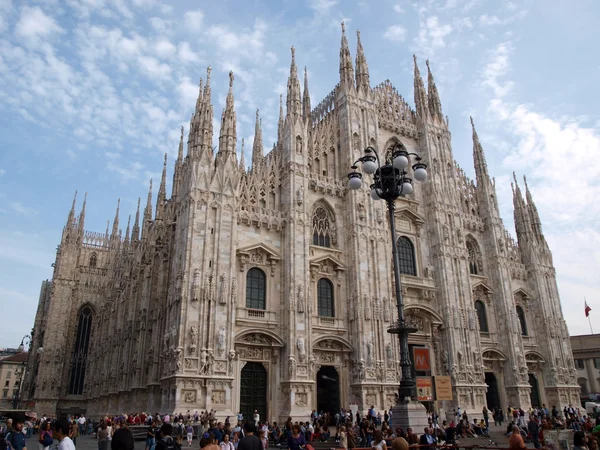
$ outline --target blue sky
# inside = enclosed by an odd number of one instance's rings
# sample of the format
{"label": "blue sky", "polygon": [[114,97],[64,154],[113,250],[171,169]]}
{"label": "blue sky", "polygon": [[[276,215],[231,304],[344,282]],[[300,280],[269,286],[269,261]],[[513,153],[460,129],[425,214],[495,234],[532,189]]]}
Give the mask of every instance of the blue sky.
{"label": "blue sky", "polygon": [[590,332],[583,311],[583,297],[587,296],[593,320],[600,315],[599,245],[600,193],[600,131],[597,46],[600,5],[597,1],[485,1],[481,0],[359,1],[316,0],[308,1],[196,1],[120,0],[0,0],[0,303],[5,319],[0,330],[0,346],[15,347],[32,326],[41,280],[50,277],[53,259],[75,190],[88,191],[86,228],[103,232],[121,197],[121,224],[134,212],[138,196],[145,197],[149,178],[159,179],[164,152],[168,152],[170,171],[177,149],[180,125],[187,126],[195,104],[198,80],[212,66],[213,104],[217,121],[224,105],[229,69],[234,71],[239,146],[244,136],[249,162],[256,108],[261,109],[265,147],[269,149],[276,136],[279,94],[285,92],[292,44],[299,67],[307,66],[313,107],[337,84],[341,23],[344,19],[353,55],[356,47],[356,30],[360,29],[373,85],[388,79],[412,105],[412,53],[416,53],[423,73],[428,57],[440,91],[444,112],[449,116],[455,158],[469,175],[473,175],[471,132],[468,116],[473,115],[496,184],[505,225],[512,231],[511,171],[528,177],[554,257],[566,320],[573,335]]}

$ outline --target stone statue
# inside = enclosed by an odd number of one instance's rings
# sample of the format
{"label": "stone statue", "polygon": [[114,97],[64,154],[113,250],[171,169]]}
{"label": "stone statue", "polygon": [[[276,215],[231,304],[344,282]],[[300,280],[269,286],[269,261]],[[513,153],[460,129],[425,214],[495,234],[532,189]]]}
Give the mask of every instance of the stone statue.
{"label": "stone statue", "polygon": [[193,341],[197,340],[198,336],[198,330],[197,326],[193,325],[195,326],[191,326],[190,330],[190,334],[192,341]]}
{"label": "stone statue", "polygon": [[297,191],[296,193],[296,197],[298,206],[300,206],[303,204],[304,196],[304,191],[302,186],[300,186]]}
{"label": "stone statue", "polygon": [[297,309],[298,313],[304,313],[304,296],[303,289],[302,285],[298,285],[297,304]]}
{"label": "stone statue", "polygon": [[225,335],[226,331],[225,327],[221,327],[219,330],[217,342],[217,346],[218,352],[222,355],[225,349],[225,343],[226,337]]}
{"label": "stone statue", "polygon": [[393,361],[393,351],[391,343],[388,343],[386,347],[386,354],[388,361]]}
{"label": "stone statue", "polygon": [[298,337],[297,342],[297,348],[299,357],[301,362],[303,362],[306,358],[306,353],[304,341],[303,337]]}
{"label": "stone statue", "polygon": [[370,366],[373,364],[373,345],[371,341],[370,341],[366,343],[367,351],[367,365]]}
{"label": "stone statue", "polygon": [[205,373],[207,372],[207,353],[205,349],[202,349],[200,356],[200,365],[201,363],[200,369],[200,373],[204,374]]}
{"label": "stone statue", "polygon": [[288,360],[288,374],[290,379],[294,379],[295,378],[296,370],[296,362],[292,355],[290,356]]}

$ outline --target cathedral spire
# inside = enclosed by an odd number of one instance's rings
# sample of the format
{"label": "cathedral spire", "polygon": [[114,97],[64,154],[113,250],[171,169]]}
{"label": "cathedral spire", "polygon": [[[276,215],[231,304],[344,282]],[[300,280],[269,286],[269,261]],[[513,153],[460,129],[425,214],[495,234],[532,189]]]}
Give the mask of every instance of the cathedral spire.
{"label": "cathedral spire", "polygon": [[128,215],[128,220],[126,229],[125,233],[124,242],[125,246],[128,246],[130,241],[130,228],[131,218],[131,214]]}
{"label": "cathedral spire", "polygon": [[262,134],[261,121],[259,115],[259,111],[257,108],[256,112],[255,133],[254,138],[252,156],[252,168],[256,168],[263,159],[263,145]]}
{"label": "cathedral spire", "polygon": [[166,202],[166,183],[167,161],[167,153],[165,153],[164,158],[163,168],[161,178],[161,182],[159,188],[157,199],[156,210],[156,219],[163,219],[165,206]]}
{"label": "cathedral spire", "polygon": [[526,208],[521,191],[519,187],[515,173],[513,171],[514,186],[511,182],[511,186],[513,189],[513,196],[514,216],[515,228],[519,242],[523,245],[528,240],[529,232],[529,221],[527,215]]}
{"label": "cathedral spire", "polygon": [[84,200],[83,202],[81,211],[79,215],[78,224],[79,230],[82,234],[84,230],[84,229],[86,210],[87,196],[87,190],[84,195]]}
{"label": "cathedral spire", "polygon": [[541,222],[538,211],[532,196],[527,183],[526,176],[523,177],[526,193],[527,207],[531,222],[533,231],[534,231],[538,238],[543,238],[543,233],[542,229]]}
{"label": "cathedral spire", "polygon": [[428,101],[427,96],[422,78],[418,67],[416,55],[413,55],[414,63],[414,96],[415,106],[417,114],[421,119],[425,120],[428,116]]}
{"label": "cathedral spire", "polygon": [[119,197],[113,224],[111,238],[113,238],[117,236],[118,232],[119,222],[120,202],[120,199]]}
{"label": "cathedral spire", "polygon": [[75,210],[77,195],[77,189],[74,194],[74,198],[73,199],[71,208],[69,212],[66,227],[69,228],[73,227],[75,223]]}
{"label": "cathedral spire", "polygon": [[287,92],[287,99],[286,103],[287,111],[287,116],[297,117],[301,114],[300,88],[295,57],[295,49],[292,45],[291,50],[292,58],[290,68],[290,74],[288,79]]}
{"label": "cathedral spire", "polygon": [[283,142],[284,128],[284,120],[283,103],[282,94],[280,94],[280,109],[279,113],[278,130],[278,145],[281,146]]}
{"label": "cathedral spire", "polygon": [[239,169],[243,172],[245,172],[245,158],[244,154],[245,148],[245,142],[244,138],[242,138],[241,145],[241,154],[240,158]]}
{"label": "cathedral spire", "polygon": [[473,155],[474,163],[477,181],[477,186],[482,186],[484,182],[489,182],[489,178],[486,161],[483,149],[476,131],[473,118],[470,116],[470,120],[472,127]]}
{"label": "cathedral spire", "polygon": [[177,160],[176,160],[173,174],[172,195],[173,198],[177,197],[179,193],[182,175],[183,161],[183,146],[184,132],[184,128],[185,127],[181,126],[181,132]]}
{"label": "cathedral spire", "polygon": [[226,106],[222,113],[221,126],[220,130],[218,156],[223,157],[230,155],[235,156],[236,142],[237,138],[236,127],[236,113],[234,107],[234,99],[233,88],[234,76],[233,71],[229,71],[229,89],[226,100]]}
{"label": "cathedral spire", "polygon": [[203,101],[203,81],[202,76],[199,81],[199,92],[196,104],[195,113],[195,115],[200,115],[202,109]]}
{"label": "cathedral spire", "polygon": [[366,94],[370,88],[370,79],[368,66],[361,41],[360,32],[361,31],[357,30],[357,43],[356,66],[356,86],[358,91],[362,91]]}
{"label": "cathedral spire", "polygon": [[428,71],[428,105],[431,116],[439,118],[442,122],[444,116],[443,116],[441,103],[437,87],[429,65],[429,60],[426,60],[426,64]]}
{"label": "cathedral spire", "polygon": [[144,222],[147,222],[152,221],[152,186],[153,182],[151,178],[150,180],[149,185],[149,190],[147,199],[147,203],[144,212]]}
{"label": "cathedral spire", "polygon": [[198,99],[196,105],[196,109],[190,122],[190,126],[188,136],[188,156],[194,158],[199,157],[205,154],[209,154],[212,160],[213,119],[213,110],[211,102],[211,94],[210,79],[211,69],[210,65],[207,69],[206,83],[202,89],[202,79],[200,82]]}
{"label": "cathedral spire", "polygon": [[345,33],[345,24],[343,21],[341,24],[342,32],[340,53],[339,62],[340,84],[349,88],[354,87],[354,71],[353,67],[351,54],[349,48],[347,39]]}
{"label": "cathedral spire", "polygon": [[304,72],[304,80],[303,103],[303,116],[306,121],[310,121],[311,109],[310,95],[309,93],[308,80],[307,69],[305,65]]}
{"label": "cathedral spire", "polygon": [[132,228],[132,234],[131,238],[132,242],[137,242],[139,239],[139,234],[140,226],[139,228],[140,216],[140,207],[141,199],[138,197],[137,207],[134,224]]}

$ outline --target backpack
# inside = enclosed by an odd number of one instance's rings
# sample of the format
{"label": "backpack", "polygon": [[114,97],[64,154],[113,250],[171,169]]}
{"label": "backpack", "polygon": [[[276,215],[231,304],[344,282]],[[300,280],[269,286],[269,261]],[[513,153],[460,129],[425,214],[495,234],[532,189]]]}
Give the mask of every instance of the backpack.
{"label": "backpack", "polygon": [[163,448],[160,450],[181,450],[181,447],[176,440],[172,438],[167,438],[169,439],[163,439],[164,444],[165,444]]}

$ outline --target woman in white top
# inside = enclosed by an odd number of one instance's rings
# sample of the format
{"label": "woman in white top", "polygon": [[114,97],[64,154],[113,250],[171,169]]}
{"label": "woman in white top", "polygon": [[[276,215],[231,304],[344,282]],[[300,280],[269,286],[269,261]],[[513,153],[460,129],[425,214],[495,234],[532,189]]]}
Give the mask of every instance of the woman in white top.
{"label": "woman in white top", "polygon": [[340,430],[340,442],[339,440],[340,446],[341,448],[346,449],[348,448],[347,435],[345,426],[342,426]]}
{"label": "woman in white top", "polygon": [[387,450],[387,445],[384,439],[383,438],[382,433],[380,430],[376,430],[374,434],[374,438],[372,442],[372,448],[376,450]]}

